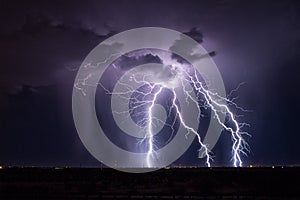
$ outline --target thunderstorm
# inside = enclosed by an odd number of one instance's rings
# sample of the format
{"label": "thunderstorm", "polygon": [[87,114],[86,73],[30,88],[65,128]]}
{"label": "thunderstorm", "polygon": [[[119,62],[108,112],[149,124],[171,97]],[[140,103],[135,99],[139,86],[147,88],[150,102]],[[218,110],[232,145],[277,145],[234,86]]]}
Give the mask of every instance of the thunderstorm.
{"label": "thunderstorm", "polygon": [[[106,92],[109,95],[115,94],[122,98],[129,98],[128,100],[133,100],[134,104],[129,110],[130,114],[136,109],[142,107],[146,107],[141,118],[137,123],[140,127],[146,130],[146,133],[141,141],[146,141],[148,145],[147,156],[147,167],[153,167],[151,161],[155,156],[157,147],[155,137],[153,130],[157,123],[165,123],[160,119],[153,115],[153,109],[158,97],[163,93],[164,89],[172,90],[172,102],[169,112],[169,116],[171,111],[175,109],[176,117],[184,127],[186,129],[187,135],[191,133],[195,135],[200,146],[199,153],[199,157],[205,157],[207,166],[210,167],[213,160],[213,154],[208,147],[209,144],[204,144],[200,135],[195,129],[187,124],[180,111],[180,107],[176,103],[177,96],[175,91],[176,87],[183,87],[185,98],[196,105],[199,114],[200,112],[200,107],[198,101],[200,97],[204,97],[204,107],[211,109],[213,116],[223,128],[227,132],[231,133],[232,143],[232,160],[234,168],[243,166],[242,155],[247,155],[249,148],[247,143],[244,138],[244,135],[250,135],[241,129],[248,124],[238,122],[234,114],[230,109],[228,105],[233,105],[237,108],[241,108],[231,100],[207,89],[194,68],[185,66],[180,64],[176,65],[172,64],[173,65],[164,66],[164,70],[168,71],[169,75],[167,79],[158,78],[156,73],[152,73],[150,69],[146,72],[137,72],[130,76],[130,80],[146,86],[150,89],[146,91],[139,90],[133,91],[132,87],[127,83],[120,82],[127,90],[116,93],[111,92],[100,83],[99,84]],[[80,86],[93,86],[88,83],[89,77],[90,79],[93,73],[89,73],[86,77],[74,84],[74,87],[79,90],[85,95],[84,89]],[[222,114],[226,115],[230,124],[222,122],[220,118],[221,113]],[[137,92],[140,98],[129,96],[131,97],[126,97],[126,94]],[[188,82],[192,86],[193,90],[187,89],[184,82]],[[172,124],[164,124],[173,128],[175,123],[175,119]],[[196,96],[191,95],[192,92],[196,92]],[[200,121],[200,113],[197,120]],[[91,66],[87,64],[87,68]],[[222,101],[227,103],[219,103]],[[118,111],[113,112],[120,113]]]}

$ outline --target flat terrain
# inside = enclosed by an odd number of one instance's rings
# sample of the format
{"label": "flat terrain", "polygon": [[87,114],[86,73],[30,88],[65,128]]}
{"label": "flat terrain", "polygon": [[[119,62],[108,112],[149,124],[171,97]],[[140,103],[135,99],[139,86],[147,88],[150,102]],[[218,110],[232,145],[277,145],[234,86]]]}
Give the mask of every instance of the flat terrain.
{"label": "flat terrain", "polygon": [[296,167],[291,167],[259,168],[200,168],[184,169],[180,168],[162,169],[154,172],[139,174],[126,173],[111,169],[87,168],[64,168],[60,169],[50,168],[5,168],[0,170],[0,199],[89,199],[281,199],[300,199],[300,168]]}

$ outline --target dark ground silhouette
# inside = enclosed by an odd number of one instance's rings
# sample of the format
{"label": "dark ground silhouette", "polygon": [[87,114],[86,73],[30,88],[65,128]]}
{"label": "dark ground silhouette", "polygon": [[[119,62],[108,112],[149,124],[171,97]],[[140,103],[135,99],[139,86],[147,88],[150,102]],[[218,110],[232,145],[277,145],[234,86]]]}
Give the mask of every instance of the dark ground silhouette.
{"label": "dark ground silhouette", "polygon": [[181,168],[161,169],[157,171],[149,173],[139,174],[126,173],[111,169],[87,168],[9,168],[0,170],[0,199],[225,199],[300,199],[300,168],[296,167],[291,167],[259,168],[255,168]]}

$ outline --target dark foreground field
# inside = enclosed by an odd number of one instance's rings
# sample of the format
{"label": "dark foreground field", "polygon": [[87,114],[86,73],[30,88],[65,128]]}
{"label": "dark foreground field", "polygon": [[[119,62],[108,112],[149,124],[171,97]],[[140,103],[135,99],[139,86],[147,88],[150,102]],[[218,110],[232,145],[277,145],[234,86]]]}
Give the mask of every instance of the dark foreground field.
{"label": "dark foreground field", "polygon": [[278,168],[222,168],[166,169],[162,169],[154,172],[143,174],[133,174],[121,172],[111,169],[79,168],[66,168],[62,169],[46,168],[8,168],[0,170],[0,199],[84,199],[281,199],[300,199],[300,168],[292,167]]}

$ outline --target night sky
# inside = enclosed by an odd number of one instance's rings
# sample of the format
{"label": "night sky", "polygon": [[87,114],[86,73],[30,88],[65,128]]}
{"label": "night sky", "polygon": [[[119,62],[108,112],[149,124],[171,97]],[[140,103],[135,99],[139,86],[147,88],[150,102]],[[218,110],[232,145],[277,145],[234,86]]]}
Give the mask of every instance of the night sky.
{"label": "night sky", "polygon": [[[252,125],[246,130],[253,136],[246,138],[252,150],[244,159],[246,165],[300,165],[299,131],[300,113],[300,4],[295,1],[239,1],[235,0],[203,1],[156,1],[152,0],[132,1],[2,1],[0,3],[0,49],[1,53],[0,80],[0,165],[35,166],[100,166],[99,162],[90,155],[79,139],[74,125],[72,113],[72,89],[77,70],[88,53],[103,40],[117,33],[133,28],[154,26],[172,29],[185,33],[201,43],[208,52],[212,52],[213,58],[221,73],[228,93],[240,84],[244,83],[236,93],[236,103],[251,112],[244,112],[242,120]],[[230,165],[230,136],[224,133],[213,150],[216,157],[213,166]],[[187,165],[204,164],[197,157],[196,147],[192,147],[175,163]]]}

